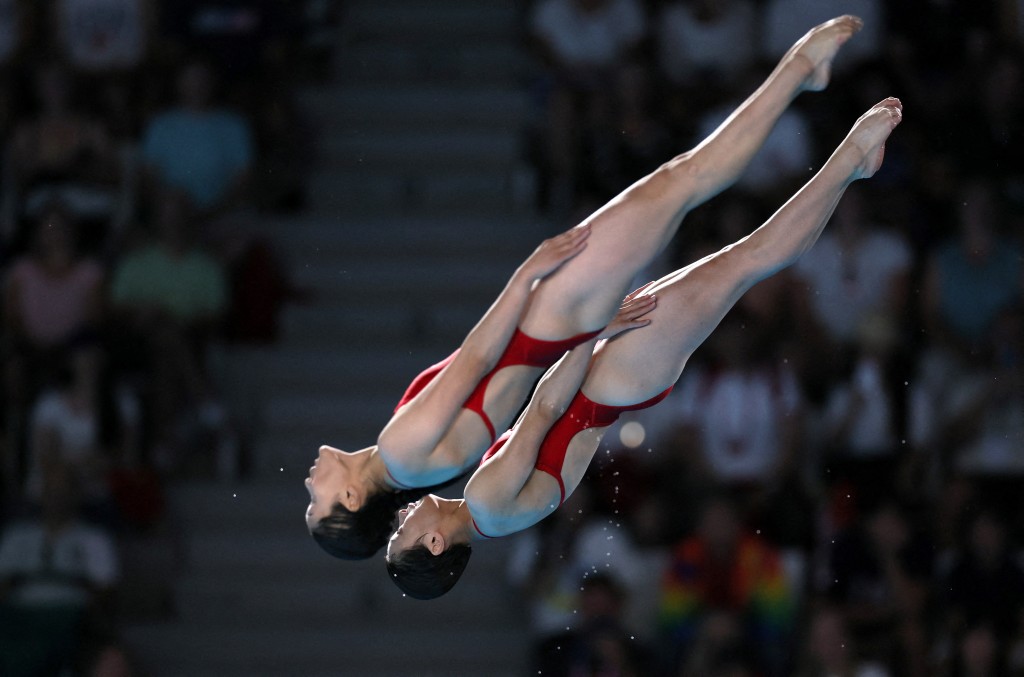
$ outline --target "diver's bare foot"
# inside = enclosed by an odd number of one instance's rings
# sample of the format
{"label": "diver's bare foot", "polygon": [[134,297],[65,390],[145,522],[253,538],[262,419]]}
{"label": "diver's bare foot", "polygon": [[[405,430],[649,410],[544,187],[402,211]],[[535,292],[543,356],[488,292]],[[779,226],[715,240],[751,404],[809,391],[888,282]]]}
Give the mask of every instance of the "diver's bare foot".
{"label": "diver's bare foot", "polygon": [[872,107],[857,120],[841,146],[850,149],[856,149],[855,166],[852,172],[852,180],[872,177],[882,165],[886,141],[892,131],[902,121],[902,103],[896,97],[889,97]]}
{"label": "diver's bare foot", "polygon": [[850,15],[843,15],[819,25],[813,28],[791,47],[783,61],[800,59],[809,63],[811,69],[803,85],[803,89],[809,91],[820,91],[828,85],[831,73],[832,62],[840,47],[863,27],[863,23],[860,18]]}

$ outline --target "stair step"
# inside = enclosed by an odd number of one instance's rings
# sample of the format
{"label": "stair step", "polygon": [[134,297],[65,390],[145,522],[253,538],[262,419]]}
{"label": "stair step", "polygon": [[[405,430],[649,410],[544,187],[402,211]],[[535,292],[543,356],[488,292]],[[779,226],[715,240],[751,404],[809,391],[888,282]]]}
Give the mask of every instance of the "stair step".
{"label": "stair step", "polygon": [[[269,394],[284,394],[294,391],[294,386],[302,386],[319,394],[340,393],[350,390],[365,392],[394,394],[395,401],[413,377],[433,362],[421,356],[427,351],[418,350],[414,353],[370,346],[357,349],[346,346],[341,347],[314,349],[265,350],[261,357],[250,360],[251,367],[260,371],[258,386]],[[432,355],[444,355],[457,347],[457,342],[446,349],[428,351]],[[373,333],[365,328],[361,330],[373,337]]]}
{"label": "stair step", "polygon": [[128,646],[146,646],[147,665],[157,677],[244,674],[262,676],[308,674],[363,676],[465,676],[522,674],[528,654],[528,641],[524,634],[506,628],[469,628],[460,630],[456,644],[450,629],[431,623],[423,614],[423,602],[412,605],[406,615],[383,628],[377,627],[341,632],[332,627],[308,627],[285,629],[266,629],[220,627],[204,632],[182,627],[138,626],[125,630]]}
{"label": "stair step", "polygon": [[328,257],[333,261],[341,259],[372,260],[427,260],[440,259],[446,262],[455,258],[481,258],[506,262],[511,266],[518,265],[544,238],[554,234],[555,229],[543,220],[510,215],[506,212],[480,218],[463,214],[449,217],[410,215],[399,218],[381,216],[359,219],[324,216],[309,216],[273,219],[254,226],[254,230],[265,235],[281,253],[288,256],[294,265],[303,266],[308,259]]}
{"label": "stair step", "polygon": [[425,45],[401,40],[385,41],[380,35],[371,41],[351,43],[336,59],[338,81],[344,84],[379,83],[398,85],[421,83],[457,83],[463,86],[470,83],[477,87],[518,82],[537,69],[535,65],[517,41],[489,41],[458,40],[442,46],[434,44]]}
{"label": "stair step", "polygon": [[[230,624],[255,628],[285,628],[297,625],[329,625],[341,634],[358,631],[371,623],[386,624],[410,611],[410,600],[388,581],[382,555],[367,561],[372,564],[365,573],[354,573],[350,562],[333,561],[331,569],[302,569],[302,576],[284,575],[277,571],[267,578],[248,576],[235,584],[227,583],[222,576],[206,574],[188,575],[181,579],[177,593],[177,612],[194,626],[215,627]],[[488,572],[485,563],[477,561],[474,552],[474,560],[457,586],[447,595],[432,601],[430,612],[436,622],[445,624],[455,635],[463,629],[499,624],[508,619],[508,609],[499,604],[476,604],[481,597],[491,596],[496,603],[501,597],[494,594],[493,572]],[[312,556],[331,558],[325,553],[315,552]]]}
{"label": "stair step", "polygon": [[503,85],[468,87],[415,83],[402,85],[346,84],[308,90],[301,94],[300,105],[309,116],[323,127],[320,134],[327,137],[341,130],[376,131],[393,131],[400,125],[400,131],[434,132],[457,129],[478,131],[521,130],[531,111],[530,95],[518,87]]}
{"label": "stair step", "polygon": [[352,418],[382,428],[388,421],[400,393],[372,394],[355,390],[341,393],[312,393],[269,395],[265,408],[265,422],[267,426],[279,431],[300,429],[305,426],[320,424],[342,418]]}
{"label": "stair step", "polygon": [[[504,131],[451,130],[432,132],[405,131],[388,134],[347,129],[335,134],[325,135],[318,144],[320,161],[325,169],[330,168],[366,171],[399,167],[409,171],[437,170],[441,171],[509,168],[518,164],[522,144],[518,130]],[[317,191],[311,186],[310,192],[315,196]]]}
{"label": "stair step", "polygon": [[[435,171],[419,166],[396,165],[387,167],[372,167],[363,172],[350,169],[323,170],[309,180],[311,208],[322,213],[336,211],[343,213],[350,210],[414,213],[425,210],[440,211],[470,210],[476,212],[495,212],[503,210],[525,211],[534,207],[537,193],[535,172],[525,164],[513,162],[507,166],[481,168],[477,170]],[[325,161],[326,167],[333,164]]]}
{"label": "stair step", "polygon": [[318,299],[327,302],[348,301],[357,306],[387,299],[403,298],[412,303],[439,303],[450,294],[457,293],[462,303],[490,302],[499,294],[515,267],[486,266],[471,260],[450,263],[442,269],[433,262],[400,261],[396,262],[363,262],[347,261],[335,265],[319,262],[303,265],[292,272],[294,282],[301,287],[313,290]]}
{"label": "stair step", "polygon": [[282,334],[288,346],[301,349],[338,350],[339,344],[358,351],[371,347],[405,348],[411,345],[426,348],[454,349],[485,312],[486,305],[478,303],[459,303],[450,308],[422,307],[402,301],[395,301],[378,305],[354,308],[349,304],[320,304],[286,308],[282,318]]}

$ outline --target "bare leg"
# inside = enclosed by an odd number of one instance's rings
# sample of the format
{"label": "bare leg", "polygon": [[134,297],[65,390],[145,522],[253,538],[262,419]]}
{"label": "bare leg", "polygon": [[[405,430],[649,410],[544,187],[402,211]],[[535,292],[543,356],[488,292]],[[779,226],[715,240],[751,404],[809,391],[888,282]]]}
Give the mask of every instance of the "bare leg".
{"label": "bare leg", "polygon": [[820,171],[765,223],[743,239],[659,280],[644,292],[658,294],[658,307],[648,316],[652,321],[648,327],[621,335],[606,344],[592,366],[582,390],[593,399],[608,404],[626,405],[642,401],[665,389],[677,380],[690,355],[705,339],[744,292],[759,281],[796,261],[818,238],[846,188],[857,179],[871,177],[881,165],[885,141],[902,117],[902,105],[891,97],[877,104],[860,118]]}
{"label": "bare leg", "polygon": [[860,20],[847,15],[814,28],[789,50],[767,79],[720,127],[694,149],[675,158],[637,182],[586,220],[594,226],[585,251],[540,285],[521,324],[525,332],[537,338],[556,339],[601,327],[611,319],[635,274],[651,261],[674,235],[686,212],[733,184],[765,140],[781,114],[801,91],[824,89],[828,81],[832,61],[841,45],[860,29]]}

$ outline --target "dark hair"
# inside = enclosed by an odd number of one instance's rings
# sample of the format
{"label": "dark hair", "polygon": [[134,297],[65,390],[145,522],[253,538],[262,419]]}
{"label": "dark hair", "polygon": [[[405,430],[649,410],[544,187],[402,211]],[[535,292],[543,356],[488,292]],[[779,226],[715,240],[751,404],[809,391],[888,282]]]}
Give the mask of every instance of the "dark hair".
{"label": "dark hair", "polygon": [[378,491],[368,495],[362,506],[357,511],[350,511],[339,502],[334,505],[329,515],[323,518],[310,532],[317,544],[331,555],[344,560],[356,560],[370,558],[383,547],[396,526],[396,511],[408,503],[417,500],[431,491],[427,488],[400,490],[378,487]]}
{"label": "dark hair", "polygon": [[334,505],[329,515],[323,518],[310,532],[317,544],[331,555],[344,560],[357,560],[370,558],[384,546],[397,525],[397,511],[407,504],[459,481],[469,473],[464,473],[446,482],[428,487],[397,490],[384,486],[377,486],[377,491],[368,495],[361,508],[355,511],[348,510],[340,502]]}
{"label": "dark hair", "polygon": [[408,596],[421,600],[433,599],[446,593],[458,582],[468,563],[473,549],[467,544],[454,544],[438,555],[433,555],[426,547],[421,545],[393,554],[386,562],[387,570],[392,581]]}

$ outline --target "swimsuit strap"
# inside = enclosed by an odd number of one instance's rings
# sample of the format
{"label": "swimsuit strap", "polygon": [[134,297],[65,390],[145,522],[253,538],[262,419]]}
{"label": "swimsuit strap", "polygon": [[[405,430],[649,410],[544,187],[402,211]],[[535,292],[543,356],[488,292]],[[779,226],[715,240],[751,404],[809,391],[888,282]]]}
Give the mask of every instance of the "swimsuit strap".
{"label": "swimsuit strap", "polygon": [[497,437],[494,425],[484,409],[484,399],[488,385],[498,371],[510,366],[528,366],[546,369],[559,360],[566,352],[598,335],[599,331],[584,333],[562,340],[552,341],[533,338],[516,328],[509,342],[495,366],[480,381],[463,406],[471,411],[476,412],[487,428],[490,435],[491,444]]}
{"label": "swimsuit strap", "polygon": [[405,490],[417,488],[401,482],[396,479],[390,470],[385,463],[385,471],[389,479],[400,489],[405,489]]}
{"label": "swimsuit strap", "polygon": [[496,537],[485,534],[479,527],[475,520],[475,518],[471,518],[472,524],[474,528],[477,532],[479,534],[483,537],[487,539],[491,539]]}

